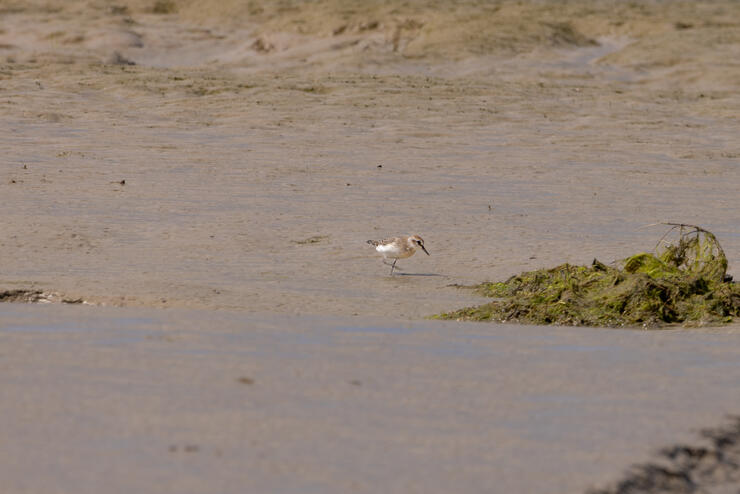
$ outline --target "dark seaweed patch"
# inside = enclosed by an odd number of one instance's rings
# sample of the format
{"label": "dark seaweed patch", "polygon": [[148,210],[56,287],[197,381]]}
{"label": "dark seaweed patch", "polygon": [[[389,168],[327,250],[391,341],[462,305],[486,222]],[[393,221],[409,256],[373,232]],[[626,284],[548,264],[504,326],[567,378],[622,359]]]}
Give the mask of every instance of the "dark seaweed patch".
{"label": "dark seaweed patch", "polygon": [[[497,299],[489,303],[442,314],[434,317],[445,319],[543,324],[602,326],[612,327],[629,326],[658,327],[673,324],[692,326],[727,323],[740,315],[740,285],[731,282],[727,274],[727,259],[716,237],[710,232],[698,226],[681,224],[667,224],[672,228],[660,240],[654,253],[639,253],[610,266],[595,259],[591,266],[560,265],[553,268],[526,272],[512,277],[504,282],[486,283],[473,287],[482,294]],[[675,242],[665,242],[670,233],[676,234]]]}

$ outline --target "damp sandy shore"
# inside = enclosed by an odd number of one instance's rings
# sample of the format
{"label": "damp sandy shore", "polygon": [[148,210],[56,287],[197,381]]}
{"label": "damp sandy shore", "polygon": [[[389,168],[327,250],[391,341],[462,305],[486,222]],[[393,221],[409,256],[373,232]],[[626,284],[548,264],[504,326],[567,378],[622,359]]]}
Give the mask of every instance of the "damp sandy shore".
{"label": "damp sandy shore", "polygon": [[[576,493],[617,484],[631,464],[658,463],[658,449],[682,444],[705,449],[711,446],[700,430],[725,423],[727,413],[740,411],[740,350],[737,329],[637,331],[474,324],[447,322],[399,322],[394,319],[257,315],[227,312],[18,305],[5,305],[0,330],[1,400],[4,418],[0,424],[0,472],[5,492],[46,493],[66,492],[249,493],[398,493],[497,492]],[[692,477],[707,492],[736,492],[739,472],[720,464],[716,471]],[[724,459],[728,462],[740,460],[740,444],[730,445]],[[704,472],[714,465],[710,454],[697,463]]]}
{"label": "damp sandy shore", "polygon": [[[608,262],[653,248],[665,229],[644,226],[666,220],[700,225],[716,233],[728,258],[730,274],[740,279],[740,3],[732,1],[676,2],[447,2],[261,1],[0,1],[0,292],[24,290],[54,303],[43,306],[0,305],[0,405],[0,476],[17,492],[203,492],[355,492],[526,492],[576,492],[617,481],[631,463],[648,461],[658,448],[697,437],[698,431],[738,412],[738,323],[720,330],[644,332],[423,322],[424,317],[481,301],[455,285],[502,279],[528,269],[571,263]],[[431,254],[400,261],[401,276],[390,276],[365,240],[419,233]]]}

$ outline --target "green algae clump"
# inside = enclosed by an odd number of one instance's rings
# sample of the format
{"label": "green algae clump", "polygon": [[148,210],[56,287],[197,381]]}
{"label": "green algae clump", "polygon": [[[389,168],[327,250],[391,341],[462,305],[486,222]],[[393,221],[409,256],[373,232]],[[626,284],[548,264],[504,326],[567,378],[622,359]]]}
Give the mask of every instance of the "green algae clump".
{"label": "green algae clump", "polygon": [[[491,303],[434,316],[443,319],[543,324],[602,326],[610,327],[637,326],[649,328],[678,324],[697,326],[731,322],[733,317],[740,317],[740,285],[732,282],[726,274],[727,258],[713,233],[696,226],[670,223],[671,229],[659,242],[655,253],[638,253],[609,267],[595,259],[590,267],[565,264],[552,268],[526,272],[499,283],[485,283],[472,287],[483,295],[495,298]],[[675,242],[666,244],[665,239],[672,232],[678,234]]]}

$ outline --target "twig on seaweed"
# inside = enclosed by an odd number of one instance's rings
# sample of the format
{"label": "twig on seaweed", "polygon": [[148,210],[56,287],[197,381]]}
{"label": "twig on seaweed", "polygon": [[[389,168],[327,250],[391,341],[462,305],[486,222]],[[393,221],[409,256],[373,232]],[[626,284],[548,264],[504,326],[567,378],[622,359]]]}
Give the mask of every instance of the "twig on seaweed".
{"label": "twig on seaweed", "polygon": [[657,251],[658,247],[662,244],[666,237],[679,226],[683,229],[683,225],[679,224],[671,223],[660,222],[660,223],[655,224],[672,225],[670,229],[659,239],[654,248],[654,250],[657,254]]}
{"label": "twig on seaweed", "polygon": [[648,228],[651,227],[659,225],[664,224],[663,222],[659,222],[657,223],[653,223],[645,225],[638,227],[638,229]]}
{"label": "twig on seaweed", "polygon": [[712,233],[707,230],[703,228],[696,225],[690,224],[679,223],[667,222],[662,222],[658,223],[661,224],[676,227],[690,227],[698,231],[706,232],[707,233]]}
{"label": "twig on seaweed", "polygon": [[[718,254],[724,257],[725,256],[724,252],[715,235],[711,232],[699,226],[691,224],[667,222],[660,222],[659,224],[667,225],[671,227],[659,240],[655,247],[655,251],[668,235],[677,228],[680,228],[680,237],[684,238],[690,235],[695,234],[698,236],[701,232],[707,237],[712,240],[712,242],[717,249]],[[684,233],[684,228],[691,228],[691,231]]]}

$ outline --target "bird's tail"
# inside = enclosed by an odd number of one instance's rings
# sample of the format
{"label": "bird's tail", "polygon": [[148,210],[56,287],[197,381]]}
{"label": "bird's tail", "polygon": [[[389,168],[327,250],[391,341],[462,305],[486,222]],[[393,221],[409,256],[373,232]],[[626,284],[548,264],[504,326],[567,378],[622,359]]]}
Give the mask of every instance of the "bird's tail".
{"label": "bird's tail", "polygon": [[367,240],[367,243],[374,246],[378,246],[379,244],[379,242],[375,240]]}

